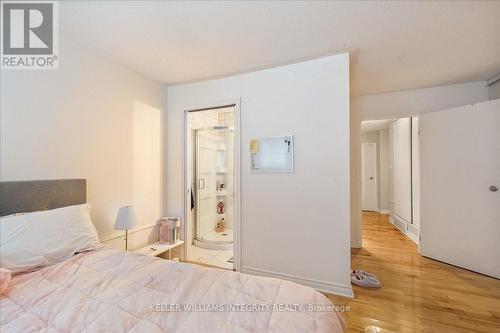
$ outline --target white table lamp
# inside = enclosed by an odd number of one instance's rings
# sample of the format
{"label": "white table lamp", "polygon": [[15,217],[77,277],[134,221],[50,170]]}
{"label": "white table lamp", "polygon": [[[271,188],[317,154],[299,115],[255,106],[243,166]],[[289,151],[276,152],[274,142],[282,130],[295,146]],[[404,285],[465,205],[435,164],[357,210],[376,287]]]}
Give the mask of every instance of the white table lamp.
{"label": "white table lamp", "polygon": [[137,221],[135,213],[133,206],[124,206],[119,209],[114,227],[115,230],[125,230],[125,250],[129,249],[128,248],[128,230],[133,228],[137,225]]}

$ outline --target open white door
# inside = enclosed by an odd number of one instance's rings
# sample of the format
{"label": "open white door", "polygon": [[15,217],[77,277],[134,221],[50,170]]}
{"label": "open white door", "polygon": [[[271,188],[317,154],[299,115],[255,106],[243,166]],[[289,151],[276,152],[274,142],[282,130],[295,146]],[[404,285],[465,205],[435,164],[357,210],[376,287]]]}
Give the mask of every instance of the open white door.
{"label": "open white door", "polygon": [[500,278],[500,190],[494,190],[500,187],[500,99],[447,110],[423,114],[420,119],[421,127],[420,145],[421,159],[421,232],[420,253],[425,256],[481,273]]}
{"label": "open white door", "polygon": [[376,143],[362,143],[362,210],[378,210],[377,189],[377,148]]}
{"label": "open white door", "polygon": [[221,141],[217,131],[212,129],[201,129],[196,131],[196,196],[196,228],[195,237],[199,240],[203,240],[205,236],[214,230],[217,220],[216,212],[217,202],[217,193],[216,189],[217,177],[217,149]]}

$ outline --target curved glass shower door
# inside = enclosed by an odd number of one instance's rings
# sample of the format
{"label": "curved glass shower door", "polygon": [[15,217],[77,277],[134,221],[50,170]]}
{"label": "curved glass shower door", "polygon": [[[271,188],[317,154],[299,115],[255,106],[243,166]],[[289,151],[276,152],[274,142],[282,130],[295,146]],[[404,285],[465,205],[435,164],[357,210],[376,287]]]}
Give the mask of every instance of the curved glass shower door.
{"label": "curved glass shower door", "polygon": [[234,204],[233,194],[234,184],[234,129],[224,126],[196,129],[196,135],[195,169],[196,177],[196,219],[194,244],[200,247],[220,250],[233,248],[233,227],[234,216],[233,212]]}

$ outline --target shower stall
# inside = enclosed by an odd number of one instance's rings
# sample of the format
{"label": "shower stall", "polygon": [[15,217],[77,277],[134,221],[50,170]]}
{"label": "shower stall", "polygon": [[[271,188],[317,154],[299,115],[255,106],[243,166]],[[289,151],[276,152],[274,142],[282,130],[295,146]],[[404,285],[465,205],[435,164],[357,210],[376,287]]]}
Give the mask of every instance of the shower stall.
{"label": "shower stall", "polygon": [[228,250],[233,248],[234,198],[234,128],[227,126],[214,126],[195,129],[195,152],[194,156],[195,168],[195,188],[193,192],[195,206],[194,245],[202,248],[216,250]]}

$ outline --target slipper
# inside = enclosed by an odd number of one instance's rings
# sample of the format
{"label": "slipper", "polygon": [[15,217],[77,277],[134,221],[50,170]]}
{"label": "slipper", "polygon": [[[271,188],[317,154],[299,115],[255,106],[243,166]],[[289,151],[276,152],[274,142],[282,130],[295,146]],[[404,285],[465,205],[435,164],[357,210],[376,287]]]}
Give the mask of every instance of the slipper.
{"label": "slipper", "polygon": [[351,273],[351,281],[352,283],[362,287],[371,288],[379,288],[381,285],[380,281],[372,274],[359,270],[353,270]]}
{"label": "slipper", "polygon": [[362,275],[370,277],[377,279],[376,276],[370,273],[366,272],[362,270],[352,270],[351,275],[351,276],[356,275],[360,276]]}

